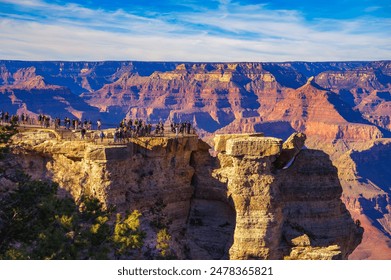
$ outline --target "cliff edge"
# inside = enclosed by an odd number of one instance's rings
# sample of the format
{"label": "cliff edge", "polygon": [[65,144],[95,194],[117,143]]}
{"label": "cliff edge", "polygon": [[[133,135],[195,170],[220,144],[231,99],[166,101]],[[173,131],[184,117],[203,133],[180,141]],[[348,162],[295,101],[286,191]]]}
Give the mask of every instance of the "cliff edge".
{"label": "cliff edge", "polygon": [[284,143],[279,138],[265,137],[261,134],[216,135],[216,156],[211,156],[211,147],[195,136],[174,138],[164,137],[148,137],[132,138],[129,142],[118,145],[101,145],[97,143],[82,141],[63,141],[52,131],[35,130],[17,134],[13,138],[12,151],[15,156],[14,161],[35,179],[48,179],[57,182],[63,190],[72,195],[76,201],[84,194],[98,198],[105,206],[115,206],[119,212],[128,212],[138,209],[142,214],[142,226],[147,234],[146,246],[154,247],[156,232],[165,227],[171,236],[170,246],[179,259],[346,259],[362,240],[363,229],[355,224],[341,200],[342,189],[338,179],[337,170],[323,151],[303,149],[306,135],[296,133]]}

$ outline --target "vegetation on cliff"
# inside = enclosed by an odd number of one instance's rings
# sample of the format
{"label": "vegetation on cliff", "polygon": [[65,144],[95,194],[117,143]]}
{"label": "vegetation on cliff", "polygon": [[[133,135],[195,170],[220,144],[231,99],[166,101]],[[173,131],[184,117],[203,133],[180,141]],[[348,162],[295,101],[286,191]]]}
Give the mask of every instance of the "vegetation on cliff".
{"label": "vegetation on cliff", "polygon": [[70,198],[61,198],[57,196],[58,185],[54,183],[31,180],[27,177],[20,180],[18,189],[2,198],[0,214],[0,259],[104,259],[113,258],[132,258],[143,245],[144,233],[140,228],[139,212],[135,211],[129,214],[123,220],[118,213],[116,221],[112,222],[113,210],[103,210],[101,205],[96,199],[84,198],[78,205]]}
{"label": "vegetation on cliff", "polygon": [[10,139],[10,137],[16,133],[16,128],[13,126],[0,126],[0,160],[4,158],[4,157],[8,152],[8,143]]}
{"label": "vegetation on cliff", "polygon": [[[16,131],[14,127],[0,127],[0,137],[1,143],[0,158],[0,179],[11,183],[15,187],[7,188],[2,183],[0,195],[0,259],[123,259],[142,258],[146,233],[141,228],[140,221],[141,213],[136,210],[130,213],[117,213],[115,207],[105,207],[95,198],[83,196],[76,202],[68,195],[59,195],[59,184],[49,181],[33,180],[20,169],[16,169],[12,164],[11,155],[8,151],[8,140]],[[157,235],[158,247],[148,251],[148,258],[165,258],[169,256],[170,249],[168,242],[171,238],[166,231],[164,236]]]}
{"label": "vegetation on cliff", "polygon": [[0,222],[0,237],[6,237],[0,248],[0,257],[4,259],[151,259],[155,258],[206,259],[281,259],[287,256],[294,259],[345,259],[361,241],[362,229],[356,225],[344,207],[340,198],[342,190],[338,180],[337,171],[326,154],[309,149],[303,150],[305,135],[296,133],[285,142],[277,138],[265,137],[261,134],[220,135],[220,145],[216,145],[217,157],[211,157],[208,145],[195,137],[165,138],[152,138],[147,148],[133,141],[125,146],[107,146],[55,139],[46,131],[34,130],[20,133],[11,138],[10,152],[0,164],[5,171],[3,178],[0,172]]}

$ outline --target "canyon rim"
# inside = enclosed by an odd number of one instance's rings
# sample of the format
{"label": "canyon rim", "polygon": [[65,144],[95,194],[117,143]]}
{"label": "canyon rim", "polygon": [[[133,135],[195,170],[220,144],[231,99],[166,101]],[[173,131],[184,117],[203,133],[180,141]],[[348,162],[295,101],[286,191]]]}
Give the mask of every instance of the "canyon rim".
{"label": "canyon rim", "polygon": [[[117,147],[107,148],[87,144],[58,142],[45,132],[20,134],[14,138],[15,162],[34,178],[55,180],[75,198],[85,193],[93,195],[104,203],[114,204],[123,212],[131,205],[145,213],[162,201],[162,213],[170,222],[169,232],[173,237],[172,245],[180,258],[203,258],[207,259],[230,258],[240,259],[261,258],[315,258],[390,259],[390,207],[390,163],[391,61],[359,62],[225,63],[121,62],[35,62],[2,60],[0,64],[0,109],[11,114],[47,114],[54,118],[102,119],[104,126],[117,126],[122,119],[139,118],[153,122],[192,122],[202,140],[193,137],[178,139],[154,138],[149,141],[150,149],[141,143],[132,143],[122,150]],[[353,223],[358,219],[365,230],[361,242],[359,227]],[[307,139],[300,146],[297,131]],[[290,167],[283,169],[288,162],[284,158],[295,160]],[[215,148],[216,158],[209,155],[209,148]],[[157,218],[150,213],[145,215],[145,220]],[[166,178],[158,176],[163,170]]]}

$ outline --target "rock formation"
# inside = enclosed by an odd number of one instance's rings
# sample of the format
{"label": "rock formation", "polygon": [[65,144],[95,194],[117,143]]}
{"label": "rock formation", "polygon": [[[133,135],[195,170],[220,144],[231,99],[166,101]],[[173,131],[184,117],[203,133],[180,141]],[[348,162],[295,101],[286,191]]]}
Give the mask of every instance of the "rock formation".
{"label": "rock formation", "polygon": [[[236,225],[233,246],[229,249],[230,257],[237,259],[261,258],[266,259],[277,259],[281,258],[290,259],[325,259],[346,258],[358,244],[362,232],[353,222],[348,212],[340,199],[342,189],[337,176],[337,171],[326,154],[320,151],[312,150],[297,151],[304,145],[305,134],[294,134],[283,145],[281,139],[266,137],[242,136],[226,141],[226,152],[218,155],[221,164],[220,168],[214,171],[214,176],[227,183],[228,196],[232,198],[236,212]],[[283,170],[274,168],[276,162],[289,162],[294,159],[294,164],[288,168]],[[339,238],[337,243],[329,242]],[[296,139],[296,145],[292,139]]]}
{"label": "rock formation", "polygon": [[233,244],[229,252],[230,257],[234,259],[278,259],[282,257],[279,248],[283,221],[281,197],[279,186],[275,184],[276,178],[272,173],[272,164],[280,154],[282,146],[282,140],[268,137],[240,137],[227,140],[225,149],[227,152],[218,154],[221,165],[220,168],[214,171],[214,176],[222,181],[227,182],[227,195],[232,199],[236,212],[236,224]]}
{"label": "rock formation", "polygon": [[[281,139],[254,134],[234,135],[221,135],[216,137],[217,157],[210,156],[210,147],[195,136],[175,138],[163,137],[148,137],[132,138],[129,144],[110,146],[84,141],[64,141],[52,130],[38,130],[19,133],[13,137],[12,149],[16,163],[35,179],[49,179],[56,182],[77,200],[83,195],[90,195],[97,198],[107,206],[115,206],[120,213],[137,209],[142,213],[142,227],[147,233],[147,244],[153,244],[157,229],[167,228],[172,237],[171,245],[180,259],[346,259],[361,241],[363,229],[356,225],[340,199],[342,191],[337,175],[337,171],[326,154],[315,150],[300,150],[306,136],[296,133],[284,144]],[[275,162],[293,162],[287,169],[280,169]]]}
{"label": "rock formation", "polygon": [[[391,61],[355,62],[332,62],[238,63],[124,62],[44,62],[0,61],[0,109],[11,113],[48,114],[52,117],[87,119],[94,121],[100,118],[104,126],[115,127],[122,118],[141,118],[156,122],[160,120],[191,121],[204,141],[212,145],[214,134],[237,133],[262,133],[286,140],[294,131],[305,132],[307,148],[325,151],[338,169],[338,174],[343,190],[343,199],[352,215],[360,219],[367,232],[376,232],[365,237],[363,243],[359,246],[360,254],[352,253],[351,258],[380,259],[391,259],[391,223],[386,210],[390,205],[391,169],[387,159],[380,156],[380,146],[383,154],[389,154],[389,139],[391,135],[391,65]],[[369,174],[362,165],[369,158],[379,158]],[[286,163],[282,157],[273,164],[280,167]]]}
{"label": "rock formation", "polygon": [[289,167],[288,165],[294,160],[296,156],[301,150],[304,146],[305,141],[306,139],[306,135],[302,133],[293,133],[283,144],[281,153],[278,158],[274,163],[275,166],[280,169]]}
{"label": "rock formation", "polygon": [[[281,118],[288,121],[297,130],[304,120],[314,122],[349,122],[370,124],[389,130],[390,76],[390,62],[386,61],[379,62],[301,63],[168,63],[126,62],[42,62],[0,61],[0,97],[3,103],[3,109],[13,113],[24,107],[30,112],[37,113],[41,111],[56,117],[74,116],[80,118],[101,118],[105,123],[114,125],[125,116],[148,118],[152,120],[167,119],[177,119],[195,121],[199,129],[209,132],[214,132],[236,122],[254,122],[252,126]],[[45,92],[52,93],[39,103],[33,102],[34,96]],[[44,106],[49,103],[58,105],[56,110]],[[323,105],[323,110],[311,110],[319,105]]]}

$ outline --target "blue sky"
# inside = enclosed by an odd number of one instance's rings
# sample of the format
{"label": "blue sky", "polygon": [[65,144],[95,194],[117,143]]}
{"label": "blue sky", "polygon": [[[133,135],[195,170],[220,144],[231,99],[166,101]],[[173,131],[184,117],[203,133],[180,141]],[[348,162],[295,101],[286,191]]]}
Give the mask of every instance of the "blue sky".
{"label": "blue sky", "polygon": [[391,0],[330,0],[326,1],[288,0],[263,1],[247,0],[202,0],[168,0],[164,1],[126,0],[49,1],[41,0],[0,0],[0,59],[41,60],[133,60],[156,61],[327,61],[354,60],[391,60]]}

